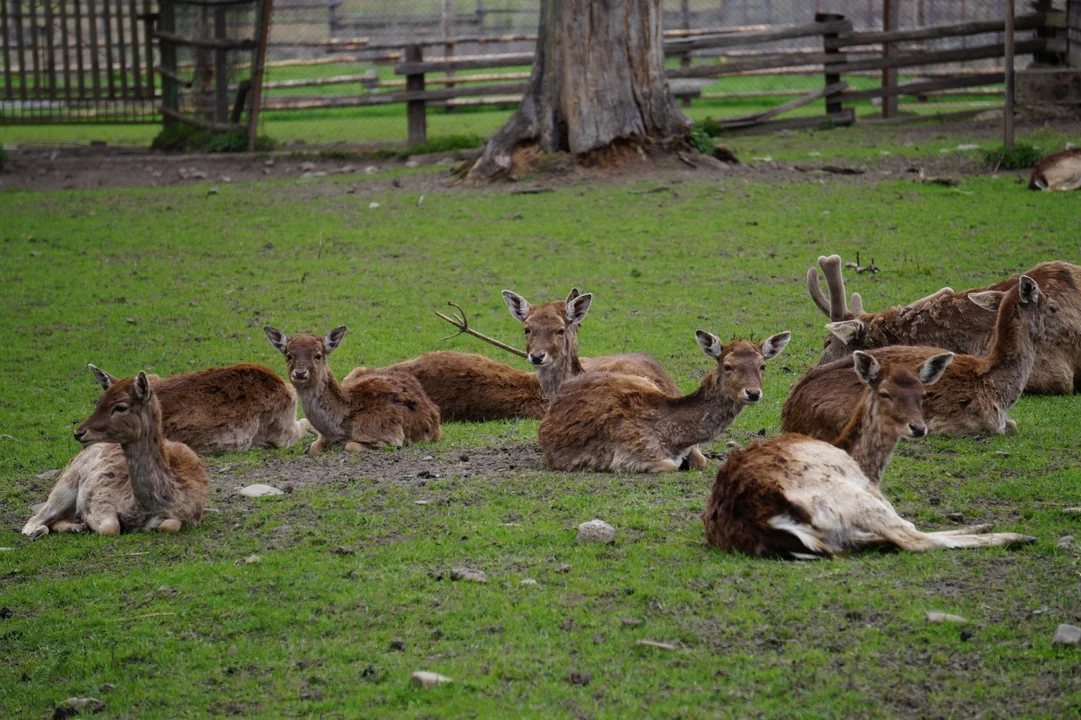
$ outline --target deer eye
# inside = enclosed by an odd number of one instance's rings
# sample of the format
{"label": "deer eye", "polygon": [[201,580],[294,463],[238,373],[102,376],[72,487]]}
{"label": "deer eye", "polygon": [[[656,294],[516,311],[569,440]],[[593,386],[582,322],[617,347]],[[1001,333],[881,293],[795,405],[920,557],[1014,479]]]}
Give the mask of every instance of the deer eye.
{"label": "deer eye", "polygon": [[556,331],[557,336],[558,335],[564,335],[565,333],[565,329],[562,329],[562,328]]}
{"label": "deer eye", "polygon": [[891,400],[892,400],[892,395],[891,395],[887,392],[883,391],[879,391],[879,396],[884,399]]}
{"label": "deer eye", "polygon": [[293,360],[293,356],[291,354],[287,354],[286,357],[287,361],[290,362]]}
{"label": "deer eye", "polygon": [[129,410],[129,406],[125,404],[120,404],[113,407],[112,412],[113,414],[120,413],[124,413]]}
{"label": "deer eye", "polygon": [[766,368],[765,364],[762,364],[760,367],[760,371],[764,371]]}
{"label": "deer eye", "polygon": [[921,396],[921,402],[924,401],[928,400],[930,398],[930,394],[929,394],[926,393]]}
{"label": "deer eye", "polygon": [[530,330],[528,327],[524,329],[525,336],[530,334]]}
{"label": "deer eye", "polygon": [[320,360],[323,357],[321,353],[316,353],[314,357],[315,357],[316,360]]}
{"label": "deer eye", "polygon": [[724,364],[723,368],[725,372],[731,372],[734,370],[733,366],[732,366],[728,364]]}

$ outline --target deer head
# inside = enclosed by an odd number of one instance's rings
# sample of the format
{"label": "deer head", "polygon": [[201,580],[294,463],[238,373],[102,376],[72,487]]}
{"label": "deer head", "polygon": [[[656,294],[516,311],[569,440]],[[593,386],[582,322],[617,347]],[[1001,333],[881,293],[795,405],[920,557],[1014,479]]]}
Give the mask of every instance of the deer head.
{"label": "deer head", "polygon": [[117,380],[103,373],[110,381],[103,394],[99,397],[94,412],[79,427],[74,433],[74,438],[84,446],[102,442],[123,444],[147,437],[156,432],[160,410],[156,408],[157,401],[150,387],[149,379],[144,372],[139,372],[136,377]]}
{"label": "deer head", "polygon": [[504,290],[501,294],[513,317],[524,324],[527,358],[532,365],[541,366],[557,363],[577,354],[577,334],[580,324],[586,315],[592,300],[591,293],[581,294],[573,288],[565,301],[532,306],[521,296],[509,290]]}
{"label": "deer head", "polygon": [[954,359],[954,353],[943,353],[927,359],[916,373],[899,363],[886,363],[883,367],[875,357],[860,351],[853,353],[855,372],[869,389],[865,396],[872,405],[872,417],[877,418],[878,424],[892,436],[918,438],[928,434],[922,411],[922,402],[925,396],[924,388],[937,382]]}
{"label": "deer head", "polygon": [[716,360],[715,366],[703,381],[703,385],[709,385],[723,389],[724,394],[732,401],[738,404],[753,404],[759,402],[763,397],[762,384],[765,361],[773,358],[780,354],[792,337],[788,331],[777,334],[758,344],[740,340],[722,344],[718,337],[706,331],[698,330],[696,336],[699,345],[706,356]]}
{"label": "deer head", "polygon": [[300,333],[290,337],[270,326],[265,326],[264,331],[271,344],[285,356],[290,381],[298,390],[313,386],[317,387],[327,380],[329,373],[326,359],[341,343],[347,330],[346,326],[340,326],[326,333],[321,337],[305,333]]}

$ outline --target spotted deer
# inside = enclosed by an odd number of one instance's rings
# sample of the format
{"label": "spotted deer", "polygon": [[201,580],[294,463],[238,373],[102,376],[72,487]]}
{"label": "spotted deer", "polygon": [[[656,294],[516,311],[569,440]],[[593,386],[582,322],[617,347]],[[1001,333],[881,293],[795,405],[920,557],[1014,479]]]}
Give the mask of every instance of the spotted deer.
{"label": "spotted deer", "polygon": [[1081,149],[1072,148],[1053,153],[1041,159],[1034,168],[1031,174],[1028,189],[1032,190],[1055,191],[1069,191],[1081,188]]}
{"label": "spotted deer", "polygon": [[200,459],[187,445],[164,438],[161,405],[146,374],[141,371],[136,377],[113,381],[99,398],[94,412],[73,434],[84,448],[61,473],[46,502],[27,522],[22,532],[33,540],[53,532],[79,532],[87,529],[106,535],[115,535],[123,531],[152,530],[175,532],[198,523],[206,502],[208,477]]}
{"label": "spotted deer", "polygon": [[645,378],[605,372],[588,372],[566,381],[539,427],[539,443],[550,469],[569,471],[592,470],[598,471],[663,472],[675,471],[696,445],[712,440],[734,420],[746,405],[760,402],[765,361],[776,357],[791,339],[788,332],[779,333],[758,344],[737,340],[724,345],[715,335],[700,330],[695,334],[701,350],[716,362],[695,391],[686,396],[667,393]]}
{"label": "spotted deer", "polygon": [[[817,272],[812,266],[807,273],[808,289],[816,304],[831,320],[820,364],[832,363],[858,349],[867,350],[894,345],[914,345],[946,348],[955,352],[983,357],[990,352],[994,343],[998,305],[1008,291],[1018,283],[1019,274],[989,286],[954,293],[949,287],[906,306],[875,313],[865,313],[859,295],[853,292],[851,309],[847,306],[840,257],[818,258],[827,281],[829,300],[820,291]],[[1038,359],[1023,391],[1038,394],[1069,394],[1081,391],[1081,267],[1062,261],[1040,263],[1025,274],[1038,283],[1050,305],[1041,330],[1035,337]]]}
{"label": "spotted deer", "polygon": [[[277,448],[290,446],[299,441],[305,432],[311,431],[309,421],[296,418],[296,393],[292,386],[267,368],[254,364],[239,364],[162,378],[155,375],[147,376],[162,409],[163,430],[166,438],[187,445],[198,454],[208,454],[243,451],[252,448]],[[91,364],[89,369],[103,390],[107,390],[117,381],[113,376]]]}
{"label": "spotted deer", "polygon": [[[1041,334],[1044,319],[1053,313],[1051,302],[1033,278],[1023,275],[999,302],[994,342],[987,357],[958,354],[923,404],[923,413],[931,432],[961,436],[1016,432],[1016,423],[1005,415],[1020,396],[1037,359],[1035,338]],[[851,371],[854,359],[850,356],[811,369],[794,385],[782,409],[782,426],[785,431],[799,433],[827,441],[836,437],[849,419],[863,392],[863,383]],[[898,363],[914,370],[944,349],[912,346],[892,346],[867,351],[881,363]]]}
{"label": "spotted deer", "polygon": [[441,436],[438,407],[430,400],[416,379],[409,375],[373,372],[355,380],[345,387],[339,385],[329,368],[327,358],[342,342],[347,328],[341,325],[322,336],[301,333],[288,337],[278,329],[267,326],[264,331],[271,344],[286,357],[289,380],[298,392],[305,415],[320,437],[307,448],[311,454],[321,453],[325,448],[343,446],[346,452],[355,452],[386,445],[398,447],[418,442],[437,442]]}
{"label": "spotted deer", "polygon": [[786,434],[730,452],[719,472],[703,516],[705,535],[708,544],[753,556],[810,559],[833,557],[847,551],[889,545],[905,551],[1014,545],[1032,542],[1036,539],[1012,533],[986,534],[991,526],[979,526],[941,532],[923,532],[900,516],[880,491],[880,478],[900,438],[920,438],[928,432],[920,408],[925,389],[939,381],[953,359],[953,353],[938,353],[926,359],[915,372],[901,363],[883,362],[858,350],[848,371],[864,388],[842,432],[830,443],[798,434]]}

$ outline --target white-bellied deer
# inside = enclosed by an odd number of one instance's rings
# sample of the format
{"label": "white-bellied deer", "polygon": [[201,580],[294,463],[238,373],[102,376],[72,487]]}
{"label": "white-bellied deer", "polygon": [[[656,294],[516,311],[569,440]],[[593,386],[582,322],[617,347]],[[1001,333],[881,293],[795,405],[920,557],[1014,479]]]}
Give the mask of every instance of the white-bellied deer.
{"label": "white-bellied deer", "polygon": [[[948,287],[912,304],[878,313],[865,313],[860,295],[853,293],[851,310],[846,303],[840,257],[818,258],[829,289],[828,301],[819,288],[817,271],[812,267],[807,272],[808,289],[817,306],[830,318],[825,347],[819,365],[833,362],[858,349],[867,350],[894,345],[913,345],[945,348],[955,352],[983,357],[990,352],[995,340],[997,310],[1002,298],[1019,280],[1019,274],[989,286],[955,293]],[[1068,394],[1081,390],[1081,267],[1061,260],[1039,264],[1024,274],[1036,281],[1049,303],[1049,314],[1045,317],[1042,329],[1036,336],[1037,360],[1024,389],[1027,393],[1048,394]]]}
{"label": "white-bellied deer", "polygon": [[588,372],[566,381],[540,425],[538,439],[550,469],[571,471],[588,470],[602,471],[665,472],[677,470],[692,448],[713,439],[733,421],[747,404],[757,403],[762,397],[762,378],[766,360],[778,356],[790,339],[789,332],[780,333],[759,344],[739,340],[726,344],[710,333],[698,330],[696,337],[701,350],[716,362],[693,393],[683,396],[664,392],[647,379],[630,375]]}
{"label": "white-bellied deer", "polygon": [[1058,191],[1069,191],[1081,188],[1081,148],[1071,148],[1051,154],[1041,159],[1033,169],[1028,187],[1031,190]]}
{"label": "white-bellied deer", "polygon": [[900,437],[922,437],[927,431],[919,406],[926,387],[938,381],[951,362],[952,353],[932,355],[914,372],[900,363],[881,363],[872,356],[858,351],[854,355],[855,376],[864,389],[843,432],[831,444],[799,434],[787,434],[731,451],[719,472],[702,519],[708,544],[750,555],[810,559],[834,556],[851,550],[890,545],[906,551],[1012,545],[1033,542],[1035,538],[1010,533],[988,534],[989,525],[927,534],[899,516],[879,490],[881,475]]}
{"label": "white-bellied deer", "polygon": [[101,534],[114,535],[122,531],[151,530],[173,532],[198,523],[206,501],[208,478],[200,459],[188,446],[164,438],[160,405],[145,373],[140,372],[136,377],[115,381],[99,398],[94,412],[74,433],[76,439],[86,447],[62,471],[45,504],[29,520],[21,532],[33,540],[52,532],[78,532],[88,528]]}
{"label": "white-bellied deer", "polygon": [[[1021,395],[1036,360],[1035,338],[1042,332],[1044,318],[1053,313],[1051,303],[1034,280],[1023,275],[999,303],[994,342],[989,355],[984,358],[958,354],[923,405],[923,413],[931,432],[962,436],[1016,432],[1016,424],[1005,415]],[[851,372],[852,356],[812,368],[794,385],[782,409],[782,427],[787,432],[795,432],[826,440],[836,437],[851,415],[863,392],[863,383]],[[898,363],[915,370],[931,356],[945,351],[941,348],[892,346],[867,351],[880,362]]]}
{"label": "white-bellied deer", "polygon": [[371,372],[355,380],[347,387],[340,386],[329,369],[327,358],[340,344],[346,332],[346,326],[335,328],[321,337],[305,333],[289,336],[267,325],[264,329],[270,343],[286,357],[289,379],[298,392],[305,415],[319,437],[309,448],[309,452],[318,453],[329,447],[343,446],[348,453],[386,445],[398,447],[418,442],[437,441],[441,436],[438,407],[431,401],[415,378],[407,374],[387,374]]}
{"label": "white-bellied deer", "polygon": [[[164,435],[168,439],[185,444],[199,454],[207,454],[242,451],[251,448],[277,448],[290,446],[298,442],[310,426],[306,420],[296,420],[296,393],[292,386],[266,367],[246,363],[166,377],[148,376],[153,390],[161,406]],[[117,381],[114,377],[91,364],[89,369],[103,390],[107,390]]]}

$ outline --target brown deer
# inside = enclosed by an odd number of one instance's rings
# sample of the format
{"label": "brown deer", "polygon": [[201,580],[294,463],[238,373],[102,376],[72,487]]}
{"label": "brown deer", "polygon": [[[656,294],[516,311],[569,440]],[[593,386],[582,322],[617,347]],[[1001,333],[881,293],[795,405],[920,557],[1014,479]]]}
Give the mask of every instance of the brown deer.
{"label": "brown deer", "polygon": [[320,336],[302,333],[288,337],[278,329],[267,326],[264,330],[271,344],[285,356],[290,380],[299,394],[304,413],[319,437],[307,450],[315,455],[328,447],[343,446],[348,453],[386,445],[397,447],[417,442],[438,441],[441,436],[438,407],[430,400],[416,379],[409,375],[373,372],[355,380],[347,387],[340,386],[329,369],[327,358],[342,342],[347,328],[343,325]]}
{"label": "brown deer", "polygon": [[[164,435],[168,439],[185,444],[199,454],[207,454],[242,451],[251,448],[277,448],[292,446],[311,428],[307,420],[296,420],[296,393],[292,386],[267,368],[253,364],[238,364],[162,378],[154,375],[148,376],[162,410]],[[91,364],[89,369],[103,390],[107,390],[117,381],[114,377]]]}
{"label": "brown deer", "polygon": [[[988,357],[957,355],[922,407],[931,432],[961,436],[1016,432],[1016,423],[1005,415],[1021,395],[1036,360],[1035,338],[1041,333],[1044,319],[1053,312],[1051,302],[1032,278],[1023,274],[999,303],[994,342]],[[827,441],[836,437],[849,419],[863,392],[863,383],[851,373],[852,356],[812,368],[794,385],[782,409],[782,426],[785,431],[799,433]],[[893,346],[867,351],[881,363],[898,363],[914,370],[943,349],[908,346]]]}
{"label": "brown deer", "polygon": [[418,381],[430,399],[438,406],[441,422],[458,421],[470,422],[519,418],[542,418],[547,410],[548,402],[535,375],[503,364],[480,355],[448,351],[438,351],[424,354],[414,359],[376,370],[364,367],[355,368],[342,381],[342,388],[348,387],[352,382],[373,372],[388,374],[408,374]]}
{"label": "brown deer", "polygon": [[153,530],[175,532],[198,523],[206,501],[208,477],[199,457],[186,445],[166,439],[163,434],[161,407],[147,375],[141,371],[136,377],[115,381],[99,398],[94,412],[73,434],[84,448],[61,473],[46,502],[27,522],[22,532],[33,540],[52,532],[78,532],[87,529],[106,535],[115,535],[122,531]]}
{"label": "brown deer", "polygon": [[1081,149],[1071,148],[1053,153],[1041,159],[1033,169],[1028,187],[1031,190],[1056,191],[1067,191],[1081,189]]}
{"label": "brown deer", "polygon": [[717,362],[701,381],[699,388],[687,396],[668,394],[643,377],[592,371],[568,380],[554,400],[539,429],[539,443],[551,470],[588,471],[674,472],[697,444],[712,440],[734,420],[746,405],[761,401],[764,361],[777,356],[791,339],[788,332],[779,333],[758,344],[739,340],[723,345],[715,335],[699,330],[695,335],[702,351]]}
{"label": "brown deer", "polygon": [[1035,538],[1010,533],[988,534],[989,525],[927,534],[899,516],[879,489],[881,476],[900,437],[917,438],[928,433],[920,407],[925,388],[937,382],[952,362],[952,353],[937,354],[924,361],[916,373],[899,363],[881,362],[867,353],[854,352],[854,373],[864,390],[844,429],[832,444],[797,434],[787,434],[730,452],[719,472],[703,517],[706,540],[710,545],[751,555],[810,559],[832,557],[850,550],[890,545],[906,551],[1012,545],[1034,542]]}
{"label": "brown deer", "polygon": [[[986,356],[993,347],[998,306],[1005,294],[1018,283],[1019,274],[984,288],[975,288],[955,293],[949,287],[907,306],[878,313],[865,313],[858,294],[853,293],[852,310],[846,305],[840,257],[818,258],[829,287],[828,302],[819,289],[817,273],[813,267],[808,270],[808,289],[816,304],[831,320],[820,364],[836,361],[857,349],[867,350],[892,345],[916,345],[946,348],[955,352],[978,356]],[[1067,262],[1054,261],[1039,264],[1024,274],[1036,281],[1048,299],[1050,314],[1044,319],[1043,330],[1037,336],[1037,360],[1024,392],[1042,394],[1068,394],[1081,391],[1081,267]]]}

